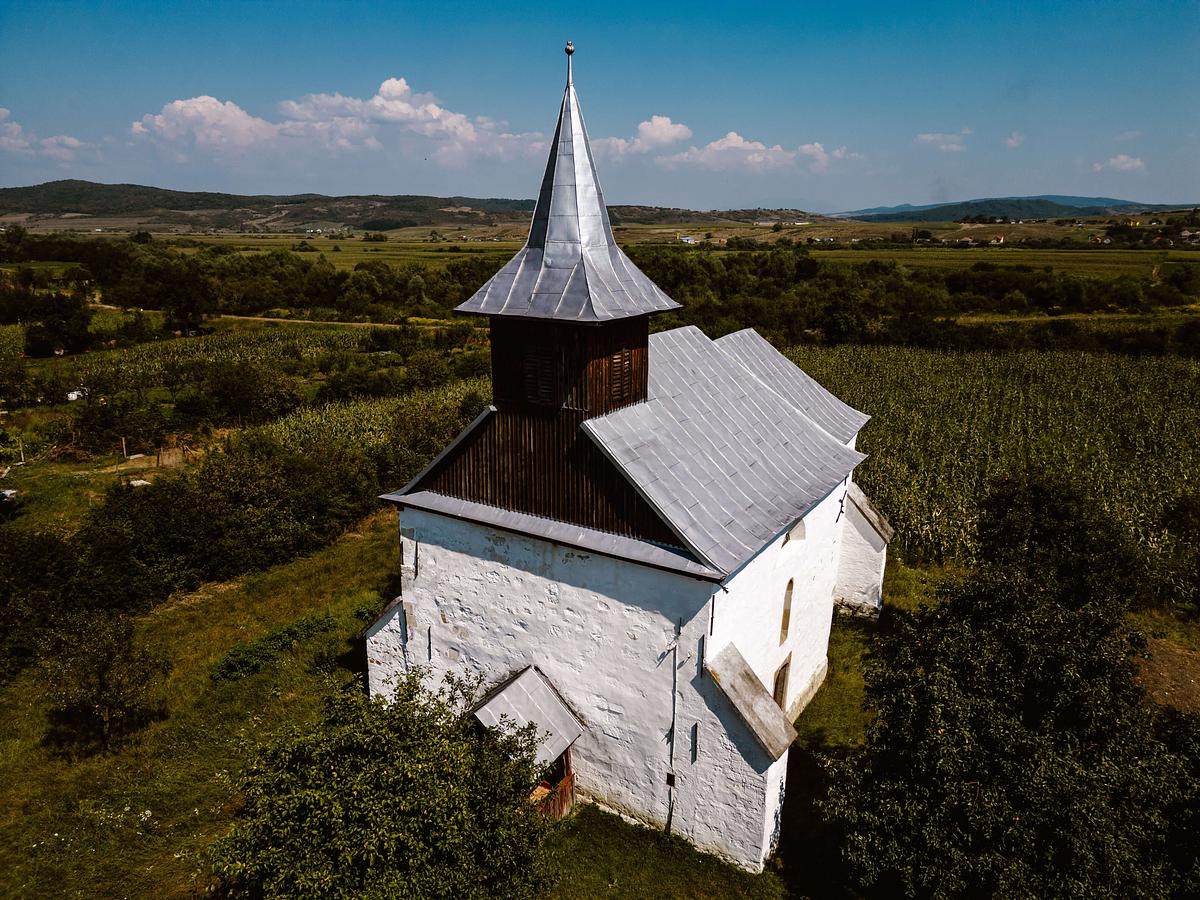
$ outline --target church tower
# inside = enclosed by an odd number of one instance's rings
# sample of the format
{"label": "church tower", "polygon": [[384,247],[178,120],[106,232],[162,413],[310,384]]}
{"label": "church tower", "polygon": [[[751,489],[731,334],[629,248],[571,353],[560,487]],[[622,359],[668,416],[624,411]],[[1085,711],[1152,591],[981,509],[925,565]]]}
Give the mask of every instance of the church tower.
{"label": "church tower", "polygon": [[567,43],[567,82],[526,246],[456,311],[488,316],[490,323],[494,408],[448,455],[423,476],[418,489],[675,546],[680,541],[579,428],[584,421],[648,399],[648,317],[679,307],[627,258],[614,238],[572,77],[572,43]]}
{"label": "church tower", "polygon": [[457,311],[487,315],[491,321],[494,393],[499,410],[559,409],[596,416],[646,399],[648,316],[679,307],[627,258],[614,239],[572,78],[573,45],[567,43],[567,83],[528,239],[516,256]]}

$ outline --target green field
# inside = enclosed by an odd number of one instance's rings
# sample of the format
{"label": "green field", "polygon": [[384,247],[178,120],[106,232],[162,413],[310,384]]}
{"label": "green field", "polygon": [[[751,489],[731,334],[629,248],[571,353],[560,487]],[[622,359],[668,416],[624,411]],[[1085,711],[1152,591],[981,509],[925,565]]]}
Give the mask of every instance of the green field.
{"label": "green field", "polygon": [[1125,275],[1143,278],[1156,275],[1161,265],[1169,261],[1191,261],[1200,264],[1200,253],[1182,250],[1082,250],[1046,250],[1009,247],[958,249],[932,247],[905,249],[812,249],[814,259],[854,263],[872,260],[891,260],[906,266],[945,269],[961,269],[983,262],[999,266],[1027,266],[1037,269],[1049,267],[1055,271],[1096,277],[1113,278]]}
{"label": "green field", "polygon": [[1200,490],[1200,404],[1200,362],[1176,357],[1140,358],[1078,352],[946,353],[908,349],[845,346],[836,348],[798,348],[790,355],[806,371],[841,398],[875,417],[861,433],[858,448],[871,456],[855,476],[886,512],[899,533],[893,547],[910,560],[971,562],[978,504],[993,477],[1040,467],[1082,479],[1104,509],[1150,550],[1156,545],[1159,518],[1165,505],[1183,492]]}
{"label": "green field", "polygon": [[[239,804],[226,778],[245,758],[240,738],[265,735],[315,716],[322,693],[351,679],[350,639],[387,591],[397,552],[393,514],[381,511],[323,550],[269,570],[174,597],[137,621],[146,641],[167,651],[175,663],[166,692],[170,714],[117,753],[76,760],[47,747],[44,675],[31,668],[0,688],[0,897],[195,897],[208,882],[207,846],[229,828]],[[902,348],[797,348],[790,353],[807,371],[844,399],[874,415],[858,445],[870,455],[857,477],[899,530],[884,589],[888,604],[911,608],[970,563],[978,502],[996,474],[1038,466],[1084,479],[1105,509],[1153,553],[1158,513],[1166,500],[1199,488],[1200,362],[1171,357],[1146,359],[1079,353],[940,353]],[[859,745],[871,713],[863,709],[862,657],[873,647],[873,626],[839,620],[831,638],[829,679],[801,718],[780,855],[767,875],[751,878],[660,835],[586,809],[552,839],[560,897],[779,897],[795,886],[817,883],[828,861],[813,853],[816,752]],[[324,353],[359,352],[364,332],[347,328],[281,324],[39,363],[99,379],[114,371],[123,385],[160,383],[174,365],[200,359],[246,360],[281,368],[309,366]],[[392,412],[411,400],[389,398],[302,409],[265,429],[294,447],[382,446],[393,440]],[[29,497],[29,525],[59,527],[82,515],[116,476],[100,460],[82,463],[37,461],[16,473]],[[218,684],[209,679],[210,668],[232,647],[306,615],[332,614],[337,630],[307,639],[267,669],[242,681]],[[1142,628],[1188,646],[1198,646],[1195,628],[1163,614],[1144,614]],[[943,561],[943,565],[917,569],[915,560]]]}
{"label": "green field", "polygon": [[[482,257],[494,261],[497,268],[521,247],[523,240],[494,241],[475,237],[469,240],[455,241],[451,232],[444,232],[448,239],[436,242],[420,239],[397,240],[391,239],[385,242],[370,242],[359,239],[340,239],[308,235],[189,235],[186,241],[230,248],[246,254],[263,253],[275,250],[294,250],[303,240],[317,251],[301,253],[302,258],[313,259],[323,258],[339,269],[350,270],[360,262],[381,261],[394,265],[413,263],[439,268],[457,259]],[[196,252],[198,247],[178,247],[182,253]],[[170,240],[175,236],[161,236],[160,240]]]}

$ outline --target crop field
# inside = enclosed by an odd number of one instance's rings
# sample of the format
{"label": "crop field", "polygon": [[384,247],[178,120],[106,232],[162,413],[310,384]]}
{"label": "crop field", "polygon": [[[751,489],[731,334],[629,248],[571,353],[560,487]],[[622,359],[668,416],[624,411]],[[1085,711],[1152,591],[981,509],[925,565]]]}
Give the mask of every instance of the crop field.
{"label": "crop field", "polygon": [[13,359],[21,356],[24,348],[25,332],[24,325],[0,325],[0,360]]}
{"label": "crop field", "polygon": [[870,455],[855,477],[880,505],[898,531],[895,546],[907,561],[971,563],[979,503],[996,475],[1039,468],[1076,477],[1090,488],[1104,509],[1151,550],[1159,539],[1157,521],[1165,505],[1183,493],[1200,491],[1200,403],[1200,362],[1173,357],[1139,358],[1077,352],[968,353],[956,354],[909,349],[850,347],[793,349],[789,355],[803,368],[842,399],[874,416],[861,435],[858,448]]}
{"label": "crop field", "polygon": [[[456,242],[458,232],[446,231],[445,240],[435,241],[404,235],[409,239],[378,242],[307,235],[189,235],[187,239],[205,244],[232,248],[244,254],[265,253],[274,250],[294,250],[303,240],[316,251],[301,254],[308,259],[323,258],[339,269],[350,270],[359,263],[367,261],[381,261],[396,265],[413,262],[439,268],[457,259],[480,256],[495,260],[497,267],[513,255],[523,242],[523,233],[518,239],[492,240],[473,235]],[[179,247],[181,253],[197,252],[196,247]],[[426,236],[433,229],[423,229]]]}
{"label": "crop field", "polygon": [[324,325],[269,325],[236,329],[193,338],[166,340],[37,363],[56,373],[69,385],[105,391],[131,390],[162,385],[175,368],[192,363],[256,363],[286,370],[290,364],[315,360],[329,352],[359,350],[368,338],[368,330]]}
{"label": "crop field", "polygon": [[817,260],[858,263],[874,260],[891,260],[906,266],[942,269],[962,269],[983,262],[999,266],[1027,266],[1038,269],[1049,267],[1055,271],[1097,277],[1113,278],[1125,275],[1144,278],[1153,276],[1164,262],[1190,260],[1200,264],[1200,253],[1181,250],[1049,250],[1008,247],[955,249],[933,247],[929,248],[862,250],[837,249],[823,250],[818,248],[811,251]]}

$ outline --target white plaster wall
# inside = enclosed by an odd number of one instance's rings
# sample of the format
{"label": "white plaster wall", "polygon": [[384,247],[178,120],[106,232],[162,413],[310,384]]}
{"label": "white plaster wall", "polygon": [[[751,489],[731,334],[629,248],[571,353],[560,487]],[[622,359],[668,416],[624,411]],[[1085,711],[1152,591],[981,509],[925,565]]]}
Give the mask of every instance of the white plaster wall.
{"label": "white plaster wall", "polygon": [[[804,517],[804,538],[785,541],[781,533],[725,583],[727,589],[716,596],[712,653],[732,641],[770,693],[773,687],[775,673],[791,654],[786,708],[792,709],[796,701],[824,671],[833,611],[833,602],[842,537],[843,507],[853,505],[844,500],[848,481],[839,485]],[[788,636],[783,643],[779,642],[786,587],[790,578],[794,585]]]}
{"label": "white plaster wall", "polygon": [[847,502],[847,514],[844,518],[841,559],[839,564],[836,597],[838,603],[859,612],[875,615],[882,609],[882,585],[886,560],[887,544],[854,504]]}
{"label": "white plaster wall", "polygon": [[[478,672],[491,685],[531,664],[539,666],[587,728],[572,750],[578,793],[648,823],[671,828],[703,848],[758,871],[775,838],[786,754],[780,762],[771,761],[703,668],[703,654],[710,649],[710,601],[718,585],[422,511],[403,512],[404,599],[367,632],[370,689],[373,693],[387,690],[387,680],[412,663],[427,666],[436,680],[447,671]],[[794,633],[799,634],[810,625],[798,592],[793,607]],[[749,634],[731,626],[722,631],[722,641]],[[772,615],[769,630],[778,638],[778,616]],[[677,784],[669,789],[666,777],[673,770]],[[750,603],[742,590],[736,604]]]}

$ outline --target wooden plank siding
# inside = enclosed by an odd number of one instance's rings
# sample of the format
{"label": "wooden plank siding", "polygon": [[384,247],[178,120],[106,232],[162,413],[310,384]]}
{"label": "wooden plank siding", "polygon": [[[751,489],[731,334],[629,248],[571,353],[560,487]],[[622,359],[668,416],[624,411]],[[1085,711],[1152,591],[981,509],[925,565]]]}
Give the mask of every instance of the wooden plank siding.
{"label": "wooden plank siding", "polygon": [[677,547],[681,542],[648,503],[578,426],[588,417],[585,412],[565,410],[497,410],[422,479],[416,489],[432,491],[454,497]]}
{"label": "wooden plank siding", "polygon": [[646,399],[648,379],[648,318],[640,316],[598,326],[493,317],[491,325],[494,403],[498,409],[425,476],[415,488],[679,548],[679,538],[595,444],[582,431],[581,424],[588,419]]}
{"label": "wooden plank siding", "polygon": [[594,417],[646,399],[648,380],[648,317],[640,316],[603,325],[577,325],[552,321],[510,320],[494,317],[491,326],[491,339],[494,399],[498,408],[522,408],[530,405],[583,411]]}

